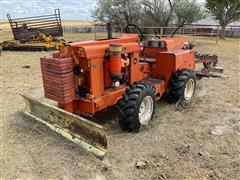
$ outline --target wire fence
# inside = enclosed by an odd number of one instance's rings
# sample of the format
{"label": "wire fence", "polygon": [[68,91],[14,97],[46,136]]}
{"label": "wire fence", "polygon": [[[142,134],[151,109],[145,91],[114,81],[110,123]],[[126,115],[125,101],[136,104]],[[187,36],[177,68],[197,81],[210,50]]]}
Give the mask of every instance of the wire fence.
{"label": "wire fence", "polygon": [[[193,41],[197,41],[198,37],[210,37],[213,41],[217,43],[222,30],[219,26],[191,26],[179,28],[176,30],[177,27],[159,27],[154,26],[150,27],[140,27],[144,35],[145,39],[153,38],[157,35],[161,37],[171,37],[174,31],[176,31],[174,36],[186,36],[192,38]],[[64,38],[67,42],[81,41],[107,38],[107,31],[106,26],[93,25],[91,26],[63,26]],[[232,27],[226,29],[226,37],[240,37],[240,27]],[[2,30],[0,36],[0,41],[9,40],[13,39],[13,36],[11,30]],[[112,26],[113,37],[118,37],[125,32],[125,27],[119,26]],[[132,33],[138,33],[140,32],[134,31]]]}
{"label": "wire fence", "polygon": [[[141,30],[145,39],[154,38],[156,35],[162,37],[170,37],[172,36],[174,31],[176,31],[174,35],[175,36],[185,36],[192,37],[194,40],[199,36],[211,37],[213,40],[217,42],[219,37],[220,29],[221,28],[213,29],[215,28],[203,27],[188,27],[178,28],[178,30],[175,29],[178,27],[157,27],[153,26],[155,27],[140,27]],[[97,39],[106,38],[107,36],[107,30],[105,26],[75,26],[69,27],[69,26],[63,28],[64,34],[66,40],[74,41],[75,40],[80,41],[93,39]],[[121,26],[114,26],[112,27],[113,37],[117,37],[124,33],[125,33],[125,28]],[[135,30],[130,28],[130,32],[135,33],[140,33],[137,31],[133,31]]]}
{"label": "wire fence", "polygon": [[[161,37],[170,37],[174,34],[175,38],[177,36],[186,36],[190,37],[194,41],[195,41],[200,37],[208,37],[217,43],[219,39],[219,37],[222,32],[222,31],[221,27],[217,26],[192,26],[177,28],[179,27],[159,27],[154,26],[150,27],[140,27],[141,31],[142,31],[144,36],[146,39],[153,38],[157,35]],[[84,40],[97,39],[106,38],[107,36],[107,30],[105,26],[96,26],[92,25],[94,26],[79,26],[65,27],[63,28],[64,32],[64,36],[68,39],[83,41]],[[237,27],[230,27],[226,28],[226,37],[240,37],[240,27],[236,26]],[[119,26],[114,26],[112,27],[113,37],[117,37],[124,33],[125,31],[125,27]],[[137,31],[133,31],[133,33],[140,33]],[[176,31],[175,33],[173,32]]]}

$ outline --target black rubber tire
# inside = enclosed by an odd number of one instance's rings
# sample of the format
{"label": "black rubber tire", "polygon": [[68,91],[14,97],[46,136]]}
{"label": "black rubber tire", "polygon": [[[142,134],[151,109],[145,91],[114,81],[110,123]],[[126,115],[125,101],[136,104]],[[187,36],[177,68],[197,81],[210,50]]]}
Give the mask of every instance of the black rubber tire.
{"label": "black rubber tire", "polygon": [[127,88],[126,93],[122,96],[124,97],[118,101],[117,107],[119,111],[118,116],[119,120],[119,124],[122,130],[128,132],[138,132],[143,125],[141,125],[139,118],[139,108],[141,104],[143,99],[147,96],[151,96],[153,101],[153,111],[151,117],[152,120],[156,105],[156,101],[155,90],[152,86],[144,82],[139,82],[132,85],[131,85]]}
{"label": "black rubber tire", "polygon": [[175,73],[170,81],[169,87],[166,92],[164,96],[164,97],[167,102],[174,103],[180,100],[187,101],[184,97],[184,93],[185,87],[189,79],[193,79],[194,83],[194,89],[193,94],[194,94],[196,86],[196,76],[194,72],[191,70],[185,69],[183,70],[179,70]]}

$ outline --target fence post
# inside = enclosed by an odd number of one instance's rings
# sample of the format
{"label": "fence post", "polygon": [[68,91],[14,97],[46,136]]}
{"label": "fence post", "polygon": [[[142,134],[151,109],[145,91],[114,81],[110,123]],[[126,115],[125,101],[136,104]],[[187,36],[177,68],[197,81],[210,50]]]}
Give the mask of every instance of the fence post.
{"label": "fence post", "polygon": [[233,38],[234,36],[234,34],[232,26],[231,25],[231,30],[230,31]]}
{"label": "fence post", "polygon": [[163,27],[161,27],[160,32],[160,36],[162,39],[163,35]]}
{"label": "fence post", "polygon": [[218,43],[220,31],[220,25],[218,28],[217,34],[216,45]]}
{"label": "fence post", "polygon": [[197,26],[195,26],[194,35],[195,36],[196,36],[197,30]]}
{"label": "fence post", "polygon": [[95,39],[96,41],[97,37],[97,34],[96,29],[97,31],[96,25],[95,23],[94,27]]}
{"label": "fence post", "polygon": [[195,26],[193,36],[193,41],[195,41],[196,32],[197,30],[197,26]]}
{"label": "fence post", "polygon": [[123,34],[123,26],[119,26],[120,28],[120,34]]}

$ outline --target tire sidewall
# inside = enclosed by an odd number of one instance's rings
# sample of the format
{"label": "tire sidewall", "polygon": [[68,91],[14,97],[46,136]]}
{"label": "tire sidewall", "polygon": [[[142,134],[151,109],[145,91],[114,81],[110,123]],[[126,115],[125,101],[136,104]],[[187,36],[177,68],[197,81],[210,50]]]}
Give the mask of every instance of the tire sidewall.
{"label": "tire sidewall", "polygon": [[[164,98],[167,102],[171,103],[175,103],[179,101],[184,101],[188,102],[191,101],[194,96],[195,91],[196,87],[196,77],[195,72],[189,69],[183,69],[175,72],[171,78],[170,83],[169,81],[169,86],[166,90],[164,94]],[[185,99],[184,94],[185,88],[187,83],[189,79],[193,79],[194,83],[194,88],[192,97],[188,100]]]}
{"label": "tire sidewall", "polygon": [[[118,108],[119,112],[118,114],[119,124],[122,130],[129,132],[137,132],[144,128],[145,127],[150,125],[155,111],[156,106],[155,89],[154,87],[147,83],[143,82],[139,82],[132,85],[131,85],[126,89],[126,93],[124,94],[122,99],[118,102]],[[139,116],[139,109],[143,100],[146,96],[150,96],[152,98],[153,106],[153,110],[151,116],[145,125],[141,124]]]}

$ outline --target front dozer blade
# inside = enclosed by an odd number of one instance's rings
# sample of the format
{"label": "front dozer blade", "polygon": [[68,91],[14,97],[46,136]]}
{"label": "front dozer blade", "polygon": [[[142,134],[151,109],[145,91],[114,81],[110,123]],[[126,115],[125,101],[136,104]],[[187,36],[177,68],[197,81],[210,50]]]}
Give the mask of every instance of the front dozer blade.
{"label": "front dozer blade", "polygon": [[44,103],[39,101],[34,98],[20,94],[24,99],[26,106],[24,113],[37,121],[42,123],[49,127],[52,130],[60,134],[64,137],[73,142],[77,144],[85,150],[100,159],[103,159],[107,152],[107,140],[106,135],[102,126],[86,119],[82,117],[75,115],[57,107]]}

